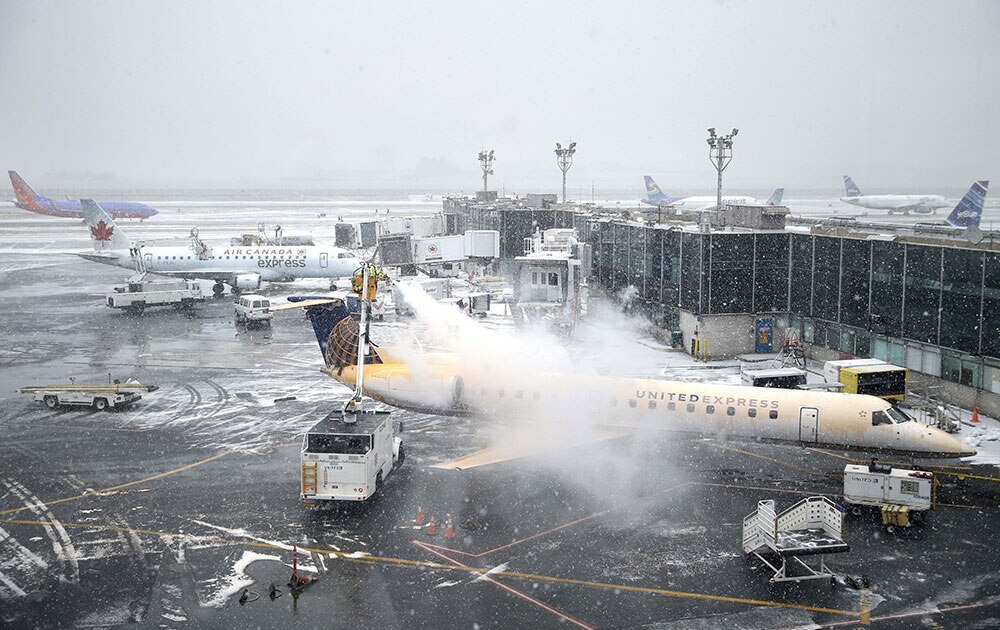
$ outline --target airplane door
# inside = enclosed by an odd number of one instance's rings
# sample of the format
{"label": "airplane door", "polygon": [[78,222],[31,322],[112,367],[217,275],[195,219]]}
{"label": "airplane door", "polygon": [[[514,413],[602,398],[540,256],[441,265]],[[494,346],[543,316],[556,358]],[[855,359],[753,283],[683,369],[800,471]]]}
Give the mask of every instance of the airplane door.
{"label": "airplane door", "polygon": [[804,407],[800,409],[799,432],[799,442],[814,443],[818,441],[818,409],[812,408]]}
{"label": "airplane door", "polygon": [[320,268],[328,268],[328,262],[329,256],[327,252],[323,252],[319,254]]}
{"label": "airplane door", "polygon": [[147,269],[151,267],[152,259],[152,255],[148,253],[144,255],[144,262],[145,266]]}

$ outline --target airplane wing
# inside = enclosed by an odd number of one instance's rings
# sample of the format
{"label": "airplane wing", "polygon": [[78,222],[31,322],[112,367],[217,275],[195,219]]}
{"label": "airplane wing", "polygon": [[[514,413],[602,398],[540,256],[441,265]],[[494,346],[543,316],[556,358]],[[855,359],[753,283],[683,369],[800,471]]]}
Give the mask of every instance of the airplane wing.
{"label": "airplane wing", "polygon": [[274,305],[270,306],[270,311],[281,311],[295,309],[304,308],[341,301],[341,298],[318,299],[318,298],[284,304]]}
{"label": "airplane wing", "polygon": [[625,430],[614,430],[596,429],[588,434],[568,437],[565,433],[555,432],[539,432],[530,436],[520,435],[518,440],[489,447],[468,455],[432,465],[432,468],[455,470],[464,470],[537,455],[559,451],[578,446],[597,443],[622,437],[630,433]]}

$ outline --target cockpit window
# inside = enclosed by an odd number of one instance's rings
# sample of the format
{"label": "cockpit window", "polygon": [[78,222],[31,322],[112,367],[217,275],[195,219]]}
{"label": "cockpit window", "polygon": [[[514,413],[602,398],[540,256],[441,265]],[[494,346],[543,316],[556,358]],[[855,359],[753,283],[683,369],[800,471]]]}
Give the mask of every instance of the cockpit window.
{"label": "cockpit window", "polygon": [[876,411],[872,413],[872,426],[887,425],[892,424],[892,421],[886,413],[882,411]]}
{"label": "cockpit window", "polygon": [[909,416],[902,411],[894,407],[884,410],[894,422],[898,424],[907,422],[913,420]]}

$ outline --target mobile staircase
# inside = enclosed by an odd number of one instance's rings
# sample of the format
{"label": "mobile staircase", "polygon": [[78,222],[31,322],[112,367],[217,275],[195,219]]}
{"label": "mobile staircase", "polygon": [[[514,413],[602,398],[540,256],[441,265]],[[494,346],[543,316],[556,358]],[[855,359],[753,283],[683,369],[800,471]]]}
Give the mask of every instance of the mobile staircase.
{"label": "mobile staircase", "polygon": [[[834,576],[825,563],[825,554],[848,552],[850,547],[843,541],[844,512],[838,505],[826,497],[816,496],[803,499],[780,514],[776,514],[774,500],[759,501],[757,510],[745,517],[743,523],[743,552],[754,555],[774,572],[770,583],[813,579],[830,578]],[[819,556],[819,565],[810,565],[801,559],[806,556]],[[790,568],[796,568],[795,574],[791,575]]]}

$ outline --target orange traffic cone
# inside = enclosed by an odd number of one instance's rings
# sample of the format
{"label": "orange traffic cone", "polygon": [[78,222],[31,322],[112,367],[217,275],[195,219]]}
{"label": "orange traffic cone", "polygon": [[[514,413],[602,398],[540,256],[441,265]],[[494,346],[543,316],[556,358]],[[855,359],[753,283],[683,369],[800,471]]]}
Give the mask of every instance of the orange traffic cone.
{"label": "orange traffic cone", "polygon": [[414,522],[416,526],[422,526],[424,522],[424,515],[420,506],[418,506],[417,513]]}
{"label": "orange traffic cone", "polygon": [[972,414],[971,422],[974,423],[978,423],[979,421],[979,417],[978,408],[974,408]]}
{"label": "orange traffic cone", "polygon": [[427,528],[427,534],[433,536],[437,535],[438,531],[438,528],[436,520],[436,514],[432,514],[429,522]]}
{"label": "orange traffic cone", "polygon": [[454,529],[451,515],[449,514],[446,521],[446,527],[444,532],[443,537],[450,539],[456,536]]}

